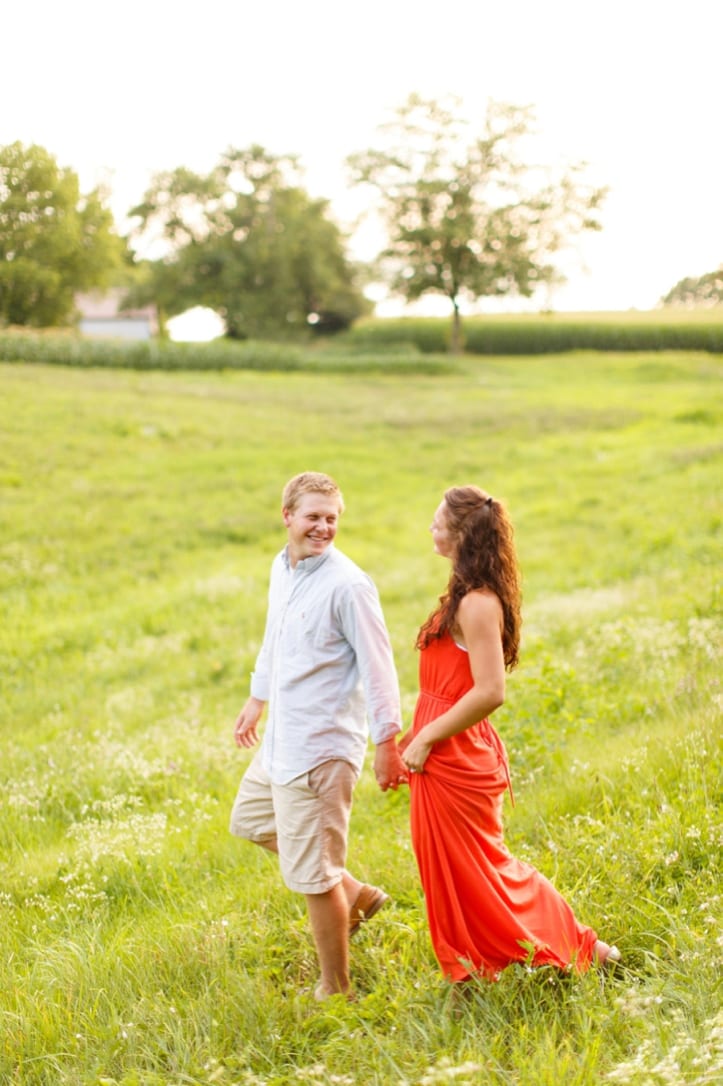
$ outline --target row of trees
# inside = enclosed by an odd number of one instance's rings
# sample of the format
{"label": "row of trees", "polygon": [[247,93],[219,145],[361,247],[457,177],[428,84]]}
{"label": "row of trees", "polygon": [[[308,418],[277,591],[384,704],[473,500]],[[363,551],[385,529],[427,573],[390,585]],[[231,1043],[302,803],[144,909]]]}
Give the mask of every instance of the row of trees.
{"label": "row of trees", "polygon": [[710,272],[698,277],[686,277],[680,280],[661,300],[663,305],[687,308],[716,306],[723,304],[723,264],[716,271]]}
{"label": "row of trees", "polygon": [[[460,302],[514,293],[529,298],[545,285],[561,281],[556,256],[581,232],[600,229],[604,190],[586,183],[582,166],[546,170],[529,162],[527,151],[534,120],[530,109],[492,103],[478,134],[461,117],[457,102],[437,103],[413,96],[380,131],[377,146],[347,159],[350,183],[365,187],[370,210],[382,218],[388,243],[373,266],[359,267],[347,255],[348,240],[332,216],[328,200],[311,197],[303,185],[297,157],[273,155],[260,146],[228,150],[207,175],[181,168],[155,175],[142,201],[129,212],[132,228],[126,238],[118,235],[103,191],[81,195],[77,177],[41,147],[16,144],[0,149],[0,322],[40,326],[71,322],[75,292],[114,284],[128,286],[128,305],[154,303],[165,318],[197,305],[209,306],[223,317],[230,337],[272,336],[314,328],[322,332],[342,329],[371,308],[363,289],[373,278],[384,282],[408,302],[432,292],[448,298],[453,319],[452,347],[461,345]],[[156,258],[140,260],[135,254],[156,249]],[[721,286],[706,284],[706,300]]]}

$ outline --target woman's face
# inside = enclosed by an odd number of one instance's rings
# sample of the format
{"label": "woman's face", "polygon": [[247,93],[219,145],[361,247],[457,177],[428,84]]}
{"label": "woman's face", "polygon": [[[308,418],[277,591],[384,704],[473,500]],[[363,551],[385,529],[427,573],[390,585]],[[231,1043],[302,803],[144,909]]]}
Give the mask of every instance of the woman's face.
{"label": "woman's face", "polygon": [[430,529],[432,536],[434,549],[436,553],[444,557],[453,558],[455,549],[452,535],[448,527],[447,520],[447,509],[444,499],[440,504],[435,512]]}

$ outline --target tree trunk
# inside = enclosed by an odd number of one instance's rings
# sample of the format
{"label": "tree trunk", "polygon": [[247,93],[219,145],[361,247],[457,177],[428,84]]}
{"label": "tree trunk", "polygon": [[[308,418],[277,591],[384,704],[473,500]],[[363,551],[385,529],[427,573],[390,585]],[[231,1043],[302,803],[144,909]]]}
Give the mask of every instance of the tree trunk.
{"label": "tree trunk", "polygon": [[157,332],[157,339],[162,342],[167,342],[170,338],[167,325],[167,316],[165,306],[158,302],[156,302]]}
{"label": "tree trunk", "polygon": [[449,352],[456,355],[462,353],[463,342],[461,320],[458,303],[456,297],[451,298],[453,308],[452,331],[449,348]]}

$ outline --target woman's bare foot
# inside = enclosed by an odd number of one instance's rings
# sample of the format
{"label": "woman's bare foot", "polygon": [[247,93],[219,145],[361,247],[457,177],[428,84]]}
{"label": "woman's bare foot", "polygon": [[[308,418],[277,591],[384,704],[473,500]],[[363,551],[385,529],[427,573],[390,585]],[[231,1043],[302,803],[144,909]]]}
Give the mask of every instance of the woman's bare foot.
{"label": "woman's bare foot", "polygon": [[593,949],[593,961],[600,966],[613,965],[621,961],[621,954],[618,948],[613,945],[609,945],[601,940],[597,940]]}

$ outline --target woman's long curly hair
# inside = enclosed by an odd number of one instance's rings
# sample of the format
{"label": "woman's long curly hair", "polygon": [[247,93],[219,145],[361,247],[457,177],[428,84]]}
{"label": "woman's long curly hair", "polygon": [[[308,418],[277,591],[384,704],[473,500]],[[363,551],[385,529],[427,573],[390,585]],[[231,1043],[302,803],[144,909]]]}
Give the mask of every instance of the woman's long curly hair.
{"label": "woman's long curly hair", "polygon": [[419,630],[415,647],[422,649],[431,641],[454,629],[457,611],[462,598],[472,590],[486,588],[498,595],[503,611],[503,652],[506,669],[512,669],[518,663],[521,620],[521,589],[512,526],[505,507],[475,485],[449,488],[444,495],[446,524],[455,546],[452,570],[446,591],[440,598],[438,605]]}

